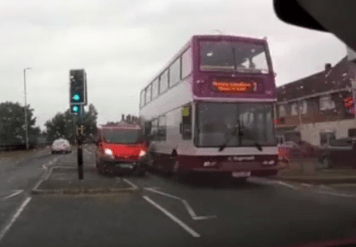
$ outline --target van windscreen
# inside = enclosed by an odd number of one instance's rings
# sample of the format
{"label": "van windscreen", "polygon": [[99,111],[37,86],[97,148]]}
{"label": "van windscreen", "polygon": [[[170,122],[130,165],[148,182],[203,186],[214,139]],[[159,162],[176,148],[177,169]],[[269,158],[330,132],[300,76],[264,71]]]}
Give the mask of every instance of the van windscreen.
{"label": "van windscreen", "polygon": [[140,131],[138,130],[130,130],[108,129],[103,131],[103,135],[105,142],[109,143],[126,144],[131,144],[138,143],[140,139]]}

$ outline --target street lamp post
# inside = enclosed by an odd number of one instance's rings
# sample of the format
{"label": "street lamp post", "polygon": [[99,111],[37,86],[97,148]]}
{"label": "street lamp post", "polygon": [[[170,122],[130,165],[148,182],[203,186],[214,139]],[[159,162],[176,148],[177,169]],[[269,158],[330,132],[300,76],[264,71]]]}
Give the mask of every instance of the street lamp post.
{"label": "street lamp post", "polygon": [[26,83],[26,70],[30,70],[32,68],[25,68],[24,71],[24,92],[25,108],[24,112],[25,114],[25,130],[26,146],[26,150],[30,149],[29,148],[29,145],[28,130],[27,112],[27,100]]}

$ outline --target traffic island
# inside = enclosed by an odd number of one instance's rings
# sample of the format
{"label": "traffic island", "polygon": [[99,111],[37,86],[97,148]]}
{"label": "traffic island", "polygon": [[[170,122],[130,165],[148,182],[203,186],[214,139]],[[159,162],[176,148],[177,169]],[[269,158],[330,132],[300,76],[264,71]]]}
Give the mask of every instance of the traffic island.
{"label": "traffic island", "polygon": [[98,174],[95,168],[84,168],[84,179],[79,181],[78,176],[78,172],[76,167],[52,167],[48,172],[45,177],[36,184],[32,191],[32,194],[69,194],[73,195],[80,194],[103,194],[125,192],[134,192],[139,189],[125,179],[118,177],[109,176],[105,176]]}

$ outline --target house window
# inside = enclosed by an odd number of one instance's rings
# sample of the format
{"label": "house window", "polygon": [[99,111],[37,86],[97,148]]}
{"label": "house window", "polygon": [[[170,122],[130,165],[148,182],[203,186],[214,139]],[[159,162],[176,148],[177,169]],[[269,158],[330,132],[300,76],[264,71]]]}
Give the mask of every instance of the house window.
{"label": "house window", "polygon": [[331,100],[331,95],[326,95],[328,96],[321,96],[320,99],[320,110],[324,110],[335,109],[335,102]]}
{"label": "house window", "polygon": [[285,117],[286,115],[286,110],[284,105],[280,105],[279,108],[279,115],[280,119],[281,117]]}
{"label": "house window", "polygon": [[350,128],[352,129],[348,129],[348,137],[356,137],[356,128]]}
{"label": "house window", "polygon": [[301,114],[306,114],[307,112],[307,100],[304,100],[300,102],[300,110]]}
{"label": "house window", "polygon": [[291,106],[291,115],[294,116],[298,115],[298,103],[293,103]]}

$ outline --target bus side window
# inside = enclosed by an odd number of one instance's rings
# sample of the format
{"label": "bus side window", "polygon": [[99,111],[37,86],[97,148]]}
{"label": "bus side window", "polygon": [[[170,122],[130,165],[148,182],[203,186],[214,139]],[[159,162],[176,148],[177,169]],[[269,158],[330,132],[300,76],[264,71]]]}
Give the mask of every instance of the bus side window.
{"label": "bus side window", "polygon": [[180,131],[183,140],[190,140],[192,137],[192,115],[191,110],[192,112],[191,105],[186,105],[188,106],[184,106],[182,110],[182,122],[180,126]]}
{"label": "bus side window", "polygon": [[158,119],[154,119],[152,122],[151,131],[151,140],[157,140],[158,123]]}
{"label": "bus side window", "polygon": [[146,122],[145,121],[144,128],[144,134],[146,139],[149,140],[151,139],[151,129],[152,125],[150,121]]}
{"label": "bus side window", "polygon": [[158,122],[157,138],[158,138],[157,140],[161,141],[165,141],[166,139],[166,117],[164,116],[160,116]]}

